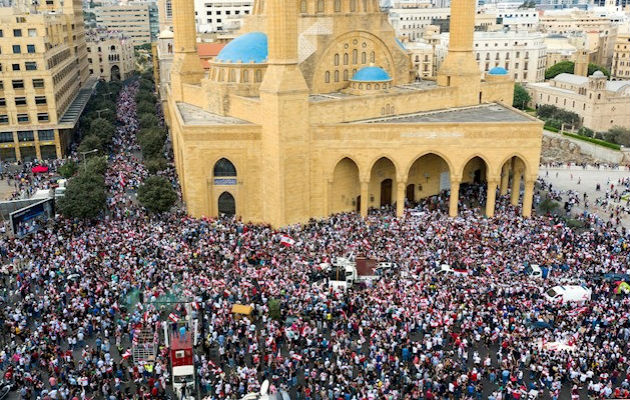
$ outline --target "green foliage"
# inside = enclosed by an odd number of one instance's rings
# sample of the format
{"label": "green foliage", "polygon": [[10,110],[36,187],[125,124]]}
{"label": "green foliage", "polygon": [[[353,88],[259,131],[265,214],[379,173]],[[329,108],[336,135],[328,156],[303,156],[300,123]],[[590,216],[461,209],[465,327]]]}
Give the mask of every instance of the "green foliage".
{"label": "green foliage", "polygon": [[552,105],[540,105],[536,111],[538,117],[544,120],[552,118],[554,114],[557,109],[558,108]]}
{"label": "green foliage", "polygon": [[561,121],[554,119],[550,119],[546,121],[545,126],[553,128],[557,130],[560,130],[562,127],[562,121]]}
{"label": "green foliage", "polygon": [[89,134],[96,136],[101,139],[104,146],[110,145],[112,139],[115,132],[115,128],[113,124],[107,120],[103,118],[97,118],[92,121],[90,125]]}
{"label": "green foliage", "polygon": [[104,148],[102,140],[97,136],[93,135],[89,135],[84,137],[77,149],[78,153],[85,153],[95,149],[99,150],[99,152],[102,152]]}
{"label": "green foliage", "polygon": [[138,200],[146,209],[152,212],[159,213],[167,211],[174,205],[177,199],[177,195],[169,181],[166,178],[154,175],[147,178],[144,182],[138,189]]}
{"label": "green foliage", "polygon": [[574,62],[570,61],[562,61],[548,68],[545,72],[545,79],[551,79],[562,73],[574,73]]}
{"label": "green foliage", "polygon": [[608,131],[603,134],[603,136],[606,141],[627,147],[630,147],[630,129],[618,126],[615,126]]}
{"label": "green foliage", "polygon": [[566,225],[571,228],[583,228],[585,227],[585,223],[583,221],[572,218],[568,218],[566,221]]}
{"label": "green foliage", "polygon": [[572,127],[579,127],[581,123],[579,114],[561,109],[553,105],[541,105],[537,111],[537,116],[541,119],[545,120],[547,126],[549,126],[560,129],[564,123],[567,128]]}
{"label": "green foliage", "polygon": [[144,44],[136,46],[135,47],[134,49],[137,50],[151,51],[151,43],[144,43]]}
{"label": "green foliage", "polygon": [[277,321],[281,320],[281,305],[279,300],[275,298],[270,298],[268,302],[269,312],[269,317]]}
{"label": "green foliage", "polygon": [[97,175],[104,175],[107,169],[107,162],[105,157],[94,156],[89,158],[85,161],[86,163],[85,170],[89,173]]}
{"label": "green foliage", "polygon": [[558,133],[560,131],[558,130],[560,129],[549,126],[545,125],[544,128],[545,129],[552,132]]}
{"label": "green foliage", "polygon": [[140,128],[141,128],[145,129],[158,127],[159,121],[155,114],[145,113],[143,114],[139,114],[139,115],[138,119]]}
{"label": "green foliage", "polygon": [[148,128],[140,129],[137,134],[137,139],[138,141],[142,140],[142,137],[148,134],[153,134],[158,135],[163,139],[161,140],[166,141],[167,137],[167,132],[165,129],[158,127],[150,127],[152,128]]}
{"label": "green foliage", "polygon": [[152,130],[147,132],[138,138],[138,143],[141,148],[144,159],[154,158],[160,155],[163,150],[164,144],[164,139],[159,130]]}
{"label": "green foliage", "polygon": [[528,103],[531,99],[531,97],[525,88],[521,84],[516,83],[514,88],[513,105],[516,108],[523,110],[526,108]]}
{"label": "green foliage", "polygon": [[539,205],[539,209],[544,213],[549,213],[557,209],[560,205],[560,204],[548,198],[545,198]]}
{"label": "green foliage", "polygon": [[153,93],[152,92],[140,90],[136,96],[136,100],[138,103],[144,101],[154,104],[156,103],[157,99]]}
{"label": "green foliage", "polygon": [[57,170],[60,175],[67,179],[73,176],[77,171],[77,165],[74,161],[70,160],[65,163],[60,167]]}
{"label": "green foliage", "polygon": [[157,172],[165,170],[167,167],[167,161],[163,156],[159,155],[145,160],[144,163],[148,171],[152,174],[156,174]]}
{"label": "green foliage", "polygon": [[616,150],[620,150],[620,145],[618,144],[612,143],[599,139],[582,136],[575,134],[568,133],[564,132],[563,134],[566,136],[572,137],[578,139],[592,143],[605,147],[610,148]]}
{"label": "green foliage", "polygon": [[598,70],[605,74],[607,78],[610,78],[610,72],[606,67],[599,65],[591,63],[589,63],[588,66],[588,73],[589,77],[591,75]]}
{"label": "green foliage", "polygon": [[64,197],[59,200],[58,205],[61,214],[68,218],[93,219],[100,215],[105,208],[106,204],[106,191],[103,177],[99,175],[87,172],[89,173],[81,173],[73,178],[69,179]]}
{"label": "green foliage", "polygon": [[581,127],[578,131],[578,135],[588,137],[595,137],[595,133],[594,131],[590,129],[585,127]]}
{"label": "green foliage", "polygon": [[137,104],[137,111],[139,114],[148,113],[154,113],[156,112],[156,108],[155,103],[153,103],[145,101],[142,101]]}
{"label": "green foliage", "polygon": [[152,82],[154,81],[153,70],[152,68],[149,68],[143,72],[142,73],[141,75],[142,79],[151,81]]}
{"label": "green foliage", "polygon": [[154,89],[154,84],[152,80],[150,80],[142,78],[140,81],[139,86],[139,88],[145,90],[149,91],[153,91]]}

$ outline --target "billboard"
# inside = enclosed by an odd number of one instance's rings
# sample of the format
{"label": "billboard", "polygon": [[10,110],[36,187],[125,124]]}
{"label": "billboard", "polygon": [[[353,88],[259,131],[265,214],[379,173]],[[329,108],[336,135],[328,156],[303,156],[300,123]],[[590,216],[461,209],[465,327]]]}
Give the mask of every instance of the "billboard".
{"label": "billboard", "polygon": [[36,231],[45,225],[48,220],[53,219],[55,215],[54,198],[49,198],[35,203],[23,208],[10,213],[9,218],[13,234],[18,237],[22,237]]}

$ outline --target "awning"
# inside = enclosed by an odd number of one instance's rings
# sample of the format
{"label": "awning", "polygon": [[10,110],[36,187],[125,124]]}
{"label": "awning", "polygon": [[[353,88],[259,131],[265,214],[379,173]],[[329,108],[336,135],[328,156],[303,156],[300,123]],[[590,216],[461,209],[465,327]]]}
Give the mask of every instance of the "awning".
{"label": "awning", "polygon": [[253,307],[251,306],[238,304],[234,304],[232,308],[232,313],[237,314],[250,315],[253,309]]}
{"label": "awning", "polygon": [[45,166],[38,165],[34,167],[30,170],[34,173],[44,173],[49,171],[49,168]]}

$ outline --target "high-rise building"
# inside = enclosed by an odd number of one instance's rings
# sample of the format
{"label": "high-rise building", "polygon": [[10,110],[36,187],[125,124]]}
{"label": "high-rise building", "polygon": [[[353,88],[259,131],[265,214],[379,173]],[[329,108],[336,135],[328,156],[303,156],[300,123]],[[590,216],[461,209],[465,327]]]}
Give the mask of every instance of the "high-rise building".
{"label": "high-rise building", "polygon": [[243,18],[251,13],[253,5],[253,0],[195,0],[195,8],[197,31],[202,33],[219,32],[234,32],[240,29]]}
{"label": "high-rise building", "polygon": [[121,33],[104,30],[92,30],[88,32],[87,37],[89,71],[91,75],[108,81],[115,80],[123,80],[129,78],[135,69],[135,60],[133,43]]}
{"label": "high-rise building", "polygon": [[611,73],[613,78],[618,79],[630,79],[630,35],[626,33],[624,34],[619,34],[616,41],[614,51]]}
{"label": "high-rise building", "polygon": [[131,40],[134,46],[145,44],[156,40],[159,32],[159,25],[158,8],[156,4],[152,2],[130,2],[123,4],[102,6],[94,9],[96,16],[98,26],[122,33]]}
{"label": "high-rise building", "polygon": [[61,2],[57,0],[47,0],[38,5],[19,5],[0,8],[0,116],[0,160],[5,161],[59,158],[64,155],[70,143],[71,134],[83,109],[91,94],[95,81],[89,75],[82,7],[81,0]]}

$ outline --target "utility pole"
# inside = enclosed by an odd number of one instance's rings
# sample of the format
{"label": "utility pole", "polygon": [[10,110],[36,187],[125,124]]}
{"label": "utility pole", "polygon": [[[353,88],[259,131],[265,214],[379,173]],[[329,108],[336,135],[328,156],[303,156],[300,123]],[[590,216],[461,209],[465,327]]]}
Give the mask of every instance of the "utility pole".
{"label": "utility pole", "polygon": [[98,152],[98,149],[92,149],[92,150],[80,153],[82,156],[83,157],[84,171],[87,172],[87,168],[86,157],[87,154],[92,154]]}

